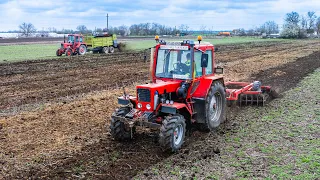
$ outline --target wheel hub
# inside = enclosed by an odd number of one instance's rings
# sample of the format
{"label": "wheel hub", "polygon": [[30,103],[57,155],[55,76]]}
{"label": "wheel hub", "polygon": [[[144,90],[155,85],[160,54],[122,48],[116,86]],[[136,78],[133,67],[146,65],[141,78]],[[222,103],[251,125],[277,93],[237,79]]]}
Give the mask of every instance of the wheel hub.
{"label": "wheel hub", "polygon": [[181,140],[182,140],[183,132],[183,128],[181,124],[179,124],[174,130],[173,135],[174,135],[173,139],[174,137],[174,144],[176,145],[180,144]]}
{"label": "wheel hub", "polygon": [[219,104],[219,103],[221,99],[220,99],[221,97],[219,93],[217,93],[213,95],[211,99],[209,107],[212,107],[209,110],[210,113],[209,118],[211,122],[215,122],[219,120],[220,112],[218,112],[222,109],[218,106],[221,106],[221,104]]}

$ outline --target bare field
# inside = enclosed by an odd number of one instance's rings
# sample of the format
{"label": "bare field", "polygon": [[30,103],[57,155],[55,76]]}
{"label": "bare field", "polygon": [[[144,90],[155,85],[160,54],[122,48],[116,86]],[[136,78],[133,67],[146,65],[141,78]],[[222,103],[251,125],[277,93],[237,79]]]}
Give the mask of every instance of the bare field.
{"label": "bare field", "polygon": [[[0,167],[0,178],[25,178],[29,177],[49,179],[56,178],[72,179],[81,177],[97,179],[125,179],[133,176],[153,164],[166,159],[171,155],[160,152],[157,145],[147,133],[140,133],[133,142],[121,143],[112,141],[106,128],[106,121],[116,106],[116,97],[122,93],[118,88],[124,85],[134,88],[134,84],[147,81],[149,74],[148,63],[143,62],[143,53],[119,53],[109,56],[90,56],[38,61],[32,61],[8,64],[0,64],[0,111],[2,118],[0,122]],[[320,66],[319,56],[320,46],[320,41],[298,41],[294,42],[280,42],[258,43],[242,45],[230,45],[220,46],[220,51],[216,55],[217,62],[224,67],[227,80],[259,80],[279,88],[281,92],[293,87],[302,77]],[[197,144],[201,147],[201,140],[208,135],[200,133],[197,137],[189,137],[181,153],[186,151],[193,152],[191,148],[192,144]],[[230,109],[231,114],[235,111],[239,111]],[[233,125],[228,123],[226,127]]]}

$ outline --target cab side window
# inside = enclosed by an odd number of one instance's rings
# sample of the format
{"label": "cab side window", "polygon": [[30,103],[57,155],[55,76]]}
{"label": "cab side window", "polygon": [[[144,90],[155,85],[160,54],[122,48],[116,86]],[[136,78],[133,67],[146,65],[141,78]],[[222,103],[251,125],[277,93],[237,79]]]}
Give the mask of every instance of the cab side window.
{"label": "cab side window", "polygon": [[208,65],[206,69],[206,75],[212,74],[213,73],[212,66],[212,50],[207,50],[206,52],[208,55]]}
{"label": "cab side window", "polygon": [[201,58],[202,52],[197,51],[197,52],[194,53],[194,57],[195,67],[194,66],[195,70],[195,77],[199,77],[202,76],[201,60]]}

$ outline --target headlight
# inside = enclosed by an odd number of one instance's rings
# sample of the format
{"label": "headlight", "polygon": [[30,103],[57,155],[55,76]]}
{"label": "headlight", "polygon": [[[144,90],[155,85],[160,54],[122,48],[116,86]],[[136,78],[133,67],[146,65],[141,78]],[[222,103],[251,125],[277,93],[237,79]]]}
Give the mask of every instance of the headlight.
{"label": "headlight", "polygon": [[137,106],[138,108],[142,108],[142,104],[140,103],[138,103]]}
{"label": "headlight", "polygon": [[151,105],[149,104],[147,104],[146,107],[149,111],[151,109]]}

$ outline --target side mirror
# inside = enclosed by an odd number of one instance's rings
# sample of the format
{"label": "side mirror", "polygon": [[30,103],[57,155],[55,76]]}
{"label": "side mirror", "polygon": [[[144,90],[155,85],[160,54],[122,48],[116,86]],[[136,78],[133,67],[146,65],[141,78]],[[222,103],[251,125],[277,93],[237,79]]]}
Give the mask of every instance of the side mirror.
{"label": "side mirror", "polygon": [[202,68],[206,68],[208,65],[208,54],[202,54],[201,57],[201,66]]}
{"label": "side mirror", "polygon": [[217,74],[223,74],[223,68],[218,66],[214,69],[214,72]]}

